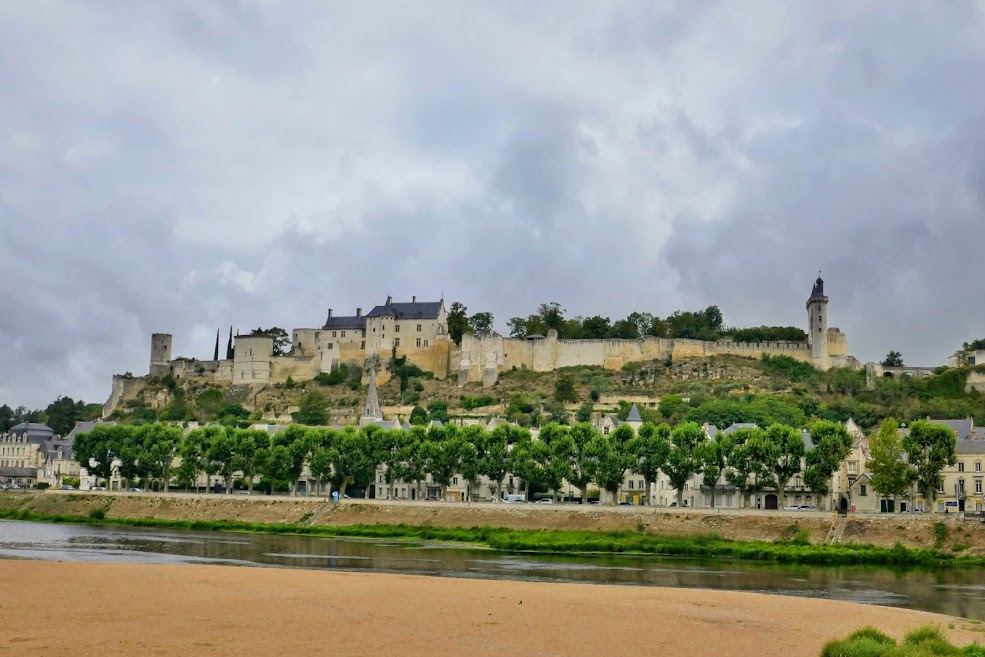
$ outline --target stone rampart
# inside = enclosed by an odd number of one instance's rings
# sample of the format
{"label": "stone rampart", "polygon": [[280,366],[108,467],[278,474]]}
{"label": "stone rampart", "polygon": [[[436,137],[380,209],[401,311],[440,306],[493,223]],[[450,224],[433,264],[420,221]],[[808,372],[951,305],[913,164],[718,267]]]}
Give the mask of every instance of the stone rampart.
{"label": "stone rampart", "polygon": [[800,361],[813,364],[810,347],[805,343],[787,342],[746,343],[725,341],[713,342],[697,340],[647,337],[636,339],[559,340],[555,331],[550,331],[546,338],[528,339],[503,338],[497,335],[464,335],[457,373],[460,386],[472,382],[481,382],[485,388],[494,385],[500,372],[516,368],[544,372],[564,367],[597,366],[610,370],[618,370],[628,363],[671,358],[675,359],[702,358],[717,355],[733,355],[757,358],[763,354],[788,356]]}

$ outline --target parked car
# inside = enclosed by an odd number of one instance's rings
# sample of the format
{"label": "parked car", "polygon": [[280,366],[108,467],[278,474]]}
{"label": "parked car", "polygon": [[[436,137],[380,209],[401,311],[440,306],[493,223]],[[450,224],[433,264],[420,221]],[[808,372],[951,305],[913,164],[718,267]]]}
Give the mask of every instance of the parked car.
{"label": "parked car", "polygon": [[70,485],[63,485],[59,488],[62,490],[76,490],[78,489],[74,486]]}
{"label": "parked car", "polygon": [[790,511],[798,511],[804,508],[798,505],[790,505],[788,506],[783,508],[783,510]]}
{"label": "parked car", "polygon": [[589,505],[601,505],[601,501],[599,500],[593,500],[588,502]]}
{"label": "parked car", "polygon": [[798,510],[805,511],[815,511],[816,507],[815,506],[807,505],[801,505]]}
{"label": "parked car", "polygon": [[132,487],[128,490],[131,492],[143,492],[142,489],[136,487]]}
{"label": "parked car", "polygon": [[536,503],[541,504],[553,504],[554,502],[552,498],[543,498],[539,500],[538,499]]}
{"label": "parked car", "polygon": [[627,501],[622,501],[617,504],[620,506],[634,506],[634,503]]}
{"label": "parked car", "polygon": [[439,501],[439,499],[437,496],[431,495],[433,496],[427,496],[425,499],[425,501]]}

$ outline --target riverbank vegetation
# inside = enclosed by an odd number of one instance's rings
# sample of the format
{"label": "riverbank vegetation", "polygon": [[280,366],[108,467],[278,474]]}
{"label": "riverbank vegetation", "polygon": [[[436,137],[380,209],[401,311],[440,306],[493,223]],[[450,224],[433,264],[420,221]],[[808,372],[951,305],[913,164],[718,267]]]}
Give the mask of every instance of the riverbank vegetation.
{"label": "riverbank vegetation", "polygon": [[963,648],[958,648],[949,642],[939,627],[927,625],[915,629],[908,633],[900,644],[874,627],[865,627],[855,632],[845,639],[829,642],[821,653],[821,657],[956,657],[960,656],[975,657],[985,657],[985,648],[976,642]]}
{"label": "riverbank vegetation", "polygon": [[852,544],[846,545],[810,544],[804,535],[793,534],[787,539],[770,542],[728,540],[715,533],[686,537],[650,535],[642,524],[635,530],[609,531],[521,530],[498,527],[437,527],[425,525],[353,525],[334,526],[299,523],[260,523],[225,520],[213,521],[109,517],[105,508],[96,507],[86,515],[46,514],[14,509],[0,510],[0,519],[59,523],[92,524],[174,529],[365,538],[400,539],[447,542],[506,551],[552,554],[626,553],[695,558],[723,558],[750,561],[798,564],[831,565],[874,565],[896,567],[935,567],[985,564],[985,559],[955,555],[938,549],[910,548],[898,544],[891,548]]}

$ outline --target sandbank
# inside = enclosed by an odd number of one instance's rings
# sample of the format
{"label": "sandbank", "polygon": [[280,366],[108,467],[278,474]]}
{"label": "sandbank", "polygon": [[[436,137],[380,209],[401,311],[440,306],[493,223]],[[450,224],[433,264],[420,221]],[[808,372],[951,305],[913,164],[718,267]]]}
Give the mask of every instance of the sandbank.
{"label": "sandbank", "polygon": [[916,625],[938,623],[958,646],[985,639],[982,625],[937,614],[825,600],[708,590],[522,582],[266,568],[180,565],[146,565],[0,560],[0,655],[89,654],[110,657],[140,655],[219,655],[259,657],[281,655],[399,655],[403,656],[550,655],[769,655],[816,657],[827,640],[842,637],[863,625],[873,625],[898,638]]}

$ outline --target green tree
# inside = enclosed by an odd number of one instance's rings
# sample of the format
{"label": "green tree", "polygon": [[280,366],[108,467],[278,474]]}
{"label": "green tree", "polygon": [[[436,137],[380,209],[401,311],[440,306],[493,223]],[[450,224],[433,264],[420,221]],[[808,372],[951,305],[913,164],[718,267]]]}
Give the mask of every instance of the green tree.
{"label": "green tree", "polygon": [[660,400],[658,410],[661,416],[666,419],[677,418],[681,418],[688,408],[688,404],[684,400],[682,396],[677,394],[664,395]]}
{"label": "green tree", "polygon": [[585,449],[590,471],[594,480],[601,489],[609,493],[609,504],[613,506],[617,501],[618,492],[625,478],[625,471],[630,461],[623,447],[612,433],[607,436],[596,432],[589,441]]}
{"label": "green tree", "polygon": [[471,330],[469,324],[467,314],[467,307],[463,304],[456,301],[451,304],[447,314],[447,329],[450,337],[457,346],[461,344],[463,334]]}
{"label": "green tree", "polygon": [[182,436],[182,432],[180,428],[157,423],[145,426],[141,436],[144,456],[142,460],[146,462],[148,473],[162,480],[164,492],[168,492],[171,478],[174,472],[174,460],[177,455]]}
{"label": "green tree", "polygon": [[934,503],[937,491],[943,484],[942,470],[947,466],[953,466],[956,462],[956,433],[946,425],[936,424],[921,420],[913,423],[908,434],[903,439],[903,446],[917,486],[930,508],[930,513],[934,512]]}
{"label": "green tree", "polygon": [[9,405],[5,404],[0,407],[0,434],[6,433],[11,428],[15,425],[14,418],[14,411]]}
{"label": "green tree", "polygon": [[604,339],[610,337],[612,326],[609,318],[596,315],[596,316],[585,318],[582,323],[581,330],[583,339]]}
{"label": "green tree", "polygon": [[698,456],[701,462],[702,472],[702,484],[710,490],[711,508],[715,508],[718,484],[725,474],[730,461],[732,443],[727,435],[719,430],[713,440],[703,442],[698,449]]}
{"label": "green tree", "polygon": [[273,349],[272,354],[275,356],[285,355],[290,350],[291,340],[286,330],[278,327],[274,327],[265,329],[259,327],[251,332],[251,335],[257,336],[260,335],[267,336],[273,339]]}
{"label": "green tree", "polygon": [[904,365],[902,356],[899,351],[893,350],[889,352],[884,360],[881,364],[887,367],[903,367]]}
{"label": "green tree", "polygon": [[594,404],[586,402],[580,406],[575,415],[576,422],[587,422],[591,421],[592,416],[594,413]]}
{"label": "green tree", "polygon": [[232,435],[235,446],[234,450],[235,454],[231,466],[233,470],[241,472],[247,484],[248,491],[252,494],[254,487],[254,480],[259,471],[258,454],[269,447],[270,441],[270,436],[266,431],[258,429],[238,429],[233,431]]}
{"label": "green tree", "polygon": [[707,438],[704,429],[696,423],[686,422],[678,425],[672,431],[670,437],[670,447],[663,471],[670,481],[671,486],[676,490],[678,507],[683,506],[683,500],[684,486],[693,475],[699,472],[702,466],[699,447]]}
{"label": "green tree", "polygon": [[562,375],[556,382],[554,388],[554,393],[553,397],[555,401],[562,402],[577,402],[578,396],[575,387],[575,381],[573,376],[569,375]]}
{"label": "green tree", "polygon": [[631,464],[628,466],[633,472],[643,476],[646,483],[646,503],[649,504],[652,498],[652,487],[666,463],[669,454],[671,429],[668,425],[645,422],[639,429],[637,435],[628,441],[625,448],[629,455]]}
{"label": "green tree", "polygon": [[324,425],[328,423],[328,401],[325,395],[318,390],[310,390],[303,397],[299,405],[299,410],[293,414],[293,418],[294,422],[305,425],[316,426]]}
{"label": "green tree", "polygon": [[778,499],[781,505],[785,505],[785,489],[789,479],[802,470],[805,451],[805,442],[802,434],[792,427],[781,424],[774,424],[766,429],[765,439],[771,445],[770,460],[764,464],[772,474],[778,490]]}
{"label": "green tree", "polygon": [[764,438],[764,431],[758,427],[738,429],[723,437],[723,453],[726,457],[725,478],[743,496],[743,507],[749,507],[751,493],[768,485],[770,479],[765,467],[766,461],[762,454],[769,451],[769,447]]}
{"label": "green tree", "polygon": [[814,422],[809,429],[812,445],[811,449],[807,451],[804,460],[805,464],[803,478],[805,485],[820,498],[825,497],[829,494],[832,474],[838,470],[851,449],[852,439],[843,424],[824,420]]}
{"label": "green tree", "polygon": [[469,317],[468,324],[470,331],[477,334],[488,334],[493,332],[494,320],[494,315],[489,312],[478,312]]}
{"label": "green tree", "polygon": [[102,478],[108,482],[112,477],[114,468],[113,462],[117,455],[120,430],[117,425],[96,425],[91,430],[77,436],[72,444],[75,458],[80,465],[98,478]]}
{"label": "green tree", "polygon": [[416,405],[412,410],[409,419],[409,423],[412,425],[423,425],[427,423],[427,412],[422,408]]}
{"label": "green tree", "polygon": [[510,337],[513,338],[518,339],[526,337],[529,333],[527,327],[527,321],[522,317],[514,317],[507,320],[507,325]]}
{"label": "green tree", "polygon": [[335,445],[331,453],[334,477],[334,482],[338,489],[340,497],[344,497],[347,487],[354,484],[361,484],[365,485],[371,482],[375,473],[374,459],[371,453],[371,444],[366,434],[349,427],[340,432],[335,441]]}
{"label": "green tree", "polygon": [[880,425],[877,431],[869,437],[869,450],[871,459],[868,465],[871,475],[871,485],[881,496],[895,499],[909,494],[915,479],[915,472],[907,462],[903,439],[899,430],[899,421],[894,418],[887,418]]}
{"label": "green tree", "polygon": [[428,403],[428,421],[439,421],[443,423],[448,423],[449,419],[448,408],[448,403],[441,400],[436,400]]}

